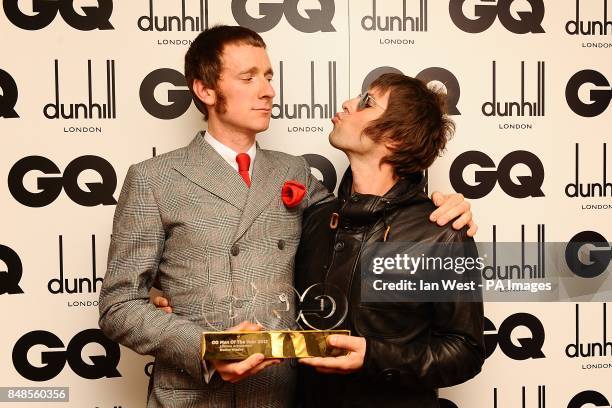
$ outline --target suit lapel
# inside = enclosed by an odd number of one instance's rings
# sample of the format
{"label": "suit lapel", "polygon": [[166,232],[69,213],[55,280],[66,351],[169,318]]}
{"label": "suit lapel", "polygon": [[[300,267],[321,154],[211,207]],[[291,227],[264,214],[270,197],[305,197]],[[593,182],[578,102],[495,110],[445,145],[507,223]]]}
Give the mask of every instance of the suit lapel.
{"label": "suit lapel", "polygon": [[265,209],[274,198],[280,198],[282,182],[288,171],[288,167],[279,167],[278,164],[271,159],[268,152],[258,148],[254,165],[252,181],[247,198],[234,240],[237,241],[246,232],[256,219]]}
{"label": "suit lapel", "polygon": [[[203,132],[199,132],[188,146],[185,160],[182,165],[175,165],[174,169],[194,183],[207,191],[241,210],[244,208],[249,190],[240,175],[206,142],[203,136]],[[257,153],[255,166],[259,158],[259,152]]]}

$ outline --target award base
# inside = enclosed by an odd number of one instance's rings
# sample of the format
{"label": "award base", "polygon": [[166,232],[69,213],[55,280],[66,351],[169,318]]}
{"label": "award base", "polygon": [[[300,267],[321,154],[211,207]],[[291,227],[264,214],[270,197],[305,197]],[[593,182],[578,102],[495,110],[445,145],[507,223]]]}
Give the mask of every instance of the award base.
{"label": "award base", "polygon": [[327,345],[326,340],[327,336],[334,334],[351,335],[349,330],[305,330],[299,331],[216,332],[202,332],[201,358],[208,360],[243,360],[256,353],[261,353],[267,358],[293,358],[316,357],[335,357],[349,354],[346,350],[335,348]]}

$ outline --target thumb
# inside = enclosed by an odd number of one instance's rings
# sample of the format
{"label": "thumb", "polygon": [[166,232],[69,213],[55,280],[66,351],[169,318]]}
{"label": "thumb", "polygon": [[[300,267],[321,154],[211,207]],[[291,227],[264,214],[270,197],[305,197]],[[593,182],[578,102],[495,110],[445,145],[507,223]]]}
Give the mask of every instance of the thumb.
{"label": "thumb", "polygon": [[351,351],[357,351],[359,346],[359,341],[356,337],[345,335],[332,335],[327,338],[327,342],[330,346]]}

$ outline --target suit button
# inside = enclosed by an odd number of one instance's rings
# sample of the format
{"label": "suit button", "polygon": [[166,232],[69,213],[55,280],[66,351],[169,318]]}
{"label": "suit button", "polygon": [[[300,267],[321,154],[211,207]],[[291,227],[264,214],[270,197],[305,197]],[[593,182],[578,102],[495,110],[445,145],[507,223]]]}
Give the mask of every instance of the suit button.
{"label": "suit button", "polygon": [[277,245],[279,250],[283,250],[285,247],[285,241],[281,239],[281,240],[278,241]]}
{"label": "suit button", "polygon": [[335,243],[334,248],[337,251],[342,251],[344,249],[345,245],[343,241],[339,241]]}
{"label": "suit button", "polygon": [[399,371],[396,369],[385,369],[382,373],[382,378],[385,383],[392,383],[397,381],[398,379]]}
{"label": "suit button", "polygon": [[238,245],[236,244],[234,244],[231,249],[231,255],[236,256],[240,253],[240,250]]}
{"label": "suit button", "polygon": [[359,197],[355,195],[351,197],[351,201],[354,203],[357,203],[359,201]]}

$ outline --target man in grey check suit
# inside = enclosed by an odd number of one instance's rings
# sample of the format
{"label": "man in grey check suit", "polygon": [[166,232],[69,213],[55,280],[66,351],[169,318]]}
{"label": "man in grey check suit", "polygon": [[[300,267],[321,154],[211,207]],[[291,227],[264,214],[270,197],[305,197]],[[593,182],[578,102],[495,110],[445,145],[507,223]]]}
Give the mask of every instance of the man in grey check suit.
{"label": "man in grey check suit", "polygon": [[[305,159],[258,148],[254,136],[268,127],[274,91],[270,83],[272,71],[263,40],[258,34],[241,27],[216,26],[200,34],[192,44],[185,58],[185,74],[196,104],[208,121],[208,130],[197,134],[188,146],[131,166],[126,176],[115,213],[107,270],[100,296],[100,326],[108,337],[140,353],[155,356],[155,367],[150,386],[147,407],[283,407],[292,405],[296,369],[277,360],[264,360],[262,355],[254,355],[241,362],[218,361],[202,365],[199,355],[202,331],[207,329],[204,317],[210,310],[210,299],[205,295],[213,285],[261,280],[293,285],[294,258],[301,231],[301,217],[304,209],[329,197],[329,193],[311,174]],[[296,207],[288,208],[281,201],[281,187],[290,179],[305,185],[305,197]],[[173,313],[166,313],[149,303],[149,291],[156,282],[172,303]],[[469,208],[447,203],[445,217],[451,219],[462,213],[470,220]],[[255,329],[255,324],[243,323],[238,329]]]}

